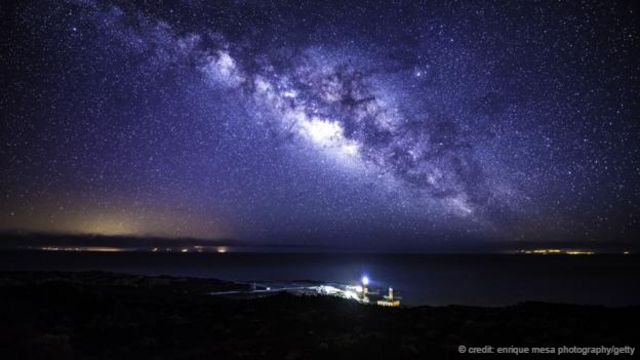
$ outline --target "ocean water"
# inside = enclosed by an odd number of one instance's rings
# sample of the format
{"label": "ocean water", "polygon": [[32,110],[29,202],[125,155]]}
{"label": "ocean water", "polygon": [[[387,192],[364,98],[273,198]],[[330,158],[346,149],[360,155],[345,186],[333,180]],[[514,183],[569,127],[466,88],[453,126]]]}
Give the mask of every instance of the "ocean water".
{"label": "ocean water", "polygon": [[0,251],[0,271],[15,270],[58,270],[65,271],[98,270],[154,275],[164,274],[178,276],[204,277],[243,282],[312,280],[326,282],[357,283],[362,275],[369,276],[372,285],[385,288],[391,286],[407,305],[447,305],[451,304],[493,306],[509,305],[524,301],[537,301],[614,306],[640,305],[640,256],[634,255],[549,256],[503,255],[413,255],[276,253],[158,253],[124,252],[114,253],[31,251]]}

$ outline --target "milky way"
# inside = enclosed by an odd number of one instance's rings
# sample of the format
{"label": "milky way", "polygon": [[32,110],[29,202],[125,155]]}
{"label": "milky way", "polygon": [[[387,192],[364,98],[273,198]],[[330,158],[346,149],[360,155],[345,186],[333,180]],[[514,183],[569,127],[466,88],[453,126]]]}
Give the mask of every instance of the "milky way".
{"label": "milky way", "polygon": [[[481,165],[473,156],[471,142],[459,138],[455,124],[428,119],[409,120],[402,115],[388,110],[392,106],[379,99],[366,83],[364,74],[341,63],[337,65],[314,61],[320,50],[308,55],[311,59],[289,69],[285,74],[270,74],[268,65],[249,75],[242,72],[227,52],[219,51],[217,55],[208,57],[203,71],[215,81],[234,87],[239,87],[274,112],[272,120],[279,133],[296,136],[311,143],[318,151],[325,153],[348,166],[364,167],[380,177],[387,175],[403,185],[422,190],[419,201],[440,200],[462,215],[473,214],[473,207],[485,205],[491,193],[484,182]],[[295,64],[297,59],[290,59]]]}
{"label": "milky way", "polygon": [[2,179],[4,201],[0,216],[2,229],[84,232],[97,223],[115,233],[161,234],[171,236],[236,237],[252,241],[384,246],[425,246],[440,241],[527,240],[627,240],[638,232],[640,167],[638,144],[638,26],[633,7],[622,4],[505,4],[476,2],[337,3],[181,2],[169,5],[85,0],[62,2],[31,2],[5,7],[7,19],[2,55],[9,91],[3,94]]}

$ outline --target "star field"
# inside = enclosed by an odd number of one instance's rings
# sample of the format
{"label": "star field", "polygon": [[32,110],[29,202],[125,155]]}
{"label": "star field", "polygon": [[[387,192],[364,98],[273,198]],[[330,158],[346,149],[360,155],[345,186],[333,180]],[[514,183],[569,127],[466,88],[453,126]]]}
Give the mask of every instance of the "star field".
{"label": "star field", "polygon": [[236,238],[259,243],[289,243],[417,249],[433,242],[504,241],[630,241],[640,233],[639,46],[638,9],[634,2],[335,2],[189,1],[164,3],[78,0],[74,1],[28,1],[0,7],[3,16],[1,122],[0,230],[11,230]]}

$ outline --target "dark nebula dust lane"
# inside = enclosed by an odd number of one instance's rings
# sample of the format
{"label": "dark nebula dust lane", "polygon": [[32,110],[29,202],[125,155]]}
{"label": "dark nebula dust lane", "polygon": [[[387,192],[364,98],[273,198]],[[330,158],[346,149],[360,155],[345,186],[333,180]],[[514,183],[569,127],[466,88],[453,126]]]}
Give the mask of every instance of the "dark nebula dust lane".
{"label": "dark nebula dust lane", "polygon": [[399,248],[427,246],[435,241],[627,241],[638,235],[640,210],[639,40],[637,7],[633,2],[532,3],[470,2],[345,2],[179,1],[168,3],[78,0],[74,1],[27,1],[0,7],[3,16],[2,77],[5,88],[0,98],[2,117],[0,230],[238,238],[261,243],[277,242]]}

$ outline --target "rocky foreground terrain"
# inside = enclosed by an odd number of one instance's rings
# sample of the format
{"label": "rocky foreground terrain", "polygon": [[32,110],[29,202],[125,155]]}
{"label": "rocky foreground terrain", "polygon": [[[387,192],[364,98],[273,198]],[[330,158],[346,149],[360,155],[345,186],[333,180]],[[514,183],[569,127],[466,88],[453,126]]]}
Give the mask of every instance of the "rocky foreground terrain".
{"label": "rocky foreground terrain", "polygon": [[284,359],[361,359],[472,358],[458,353],[458,346],[490,346],[635,345],[640,317],[640,307],[615,308],[537,303],[523,303],[508,307],[492,308],[454,306],[402,308],[394,309],[363,305],[342,299],[281,294],[251,299],[233,299],[209,296],[207,292],[244,289],[246,285],[216,280],[161,276],[153,277],[97,272],[68,273],[52,272],[0,272],[0,359]]}

